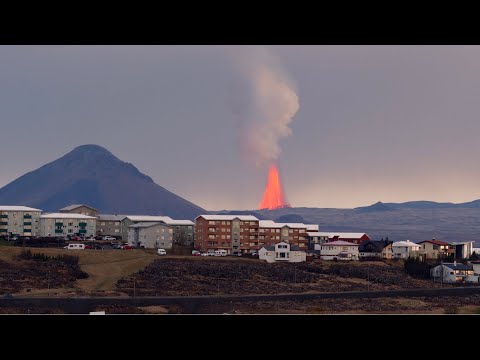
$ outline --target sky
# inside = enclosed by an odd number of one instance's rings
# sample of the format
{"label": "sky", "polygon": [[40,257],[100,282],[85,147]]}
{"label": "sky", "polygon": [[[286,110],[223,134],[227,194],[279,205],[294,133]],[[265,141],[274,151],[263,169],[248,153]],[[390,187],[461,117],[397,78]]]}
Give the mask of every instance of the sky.
{"label": "sky", "polygon": [[[245,65],[259,62],[282,78],[273,84],[286,84],[292,89],[290,118],[281,126],[290,128],[274,139],[279,151],[276,155],[288,202],[295,207],[319,207],[348,208],[381,202],[399,202],[419,200],[462,202],[479,199],[480,109],[480,46],[202,46],[0,46],[0,150],[1,156],[0,187],[84,144],[101,144],[122,160],[132,163],[160,185],[208,210],[237,209],[256,209],[262,197],[267,177],[268,164],[251,158],[254,154],[245,152],[245,130],[255,133],[256,114],[252,109],[260,93],[253,91],[255,72],[247,71]],[[268,54],[268,60],[259,57],[259,51]]]}

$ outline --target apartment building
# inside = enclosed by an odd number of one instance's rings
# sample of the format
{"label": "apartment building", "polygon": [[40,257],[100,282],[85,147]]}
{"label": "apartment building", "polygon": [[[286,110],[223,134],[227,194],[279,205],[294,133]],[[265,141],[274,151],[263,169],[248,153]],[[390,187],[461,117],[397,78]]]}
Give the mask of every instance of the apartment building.
{"label": "apartment building", "polygon": [[40,219],[41,211],[42,210],[23,206],[0,206],[0,236],[40,236]]}
{"label": "apartment building", "polygon": [[172,249],[173,241],[173,228],[170,226],[162,222],[139,222],[128,227],[128,244],[135,247]]}
{"label": "apartment building", "polygon": [[211,252],[223,249],[229,254],[249,253],[260,250],[258,239],[259,231],[259,219],[250,215],[200,215],[195,220],[195,236],[194,243],[196,249],[205,252]]}
{"label": "apartment building", "polygon": [[308,237],[307,228],[312,226],[301,223],[277,223],[271,220],[259,220],[259,230],[258,239],[260,247],[267,245],[274,245],[280,242],[285,242],[295,246],[304,251],[308,249]]}
{"label": "apartment building", "polygon": [[74,235],[82,237],[96,236],[96,225],[97,219],[94,217],[80,214],[70,213],[52,213],[48,214],[40,215],[40,236],[72,236]]}
{"label": "apartment building", "polygon": [[173,229],[173,236],[172,240],[174,245],[192,245],[194,240],[194,222],[187,220],[183,220],[173,219],[168,216],[133,215],[127,215],[121,220],[120,233],[124,241],[128,240],[128,234],[130,226],[138,223],[159,222],[163,223],[169,226]]}
{"label": "apartment building", "polygon": [[122,237],[122,220],[128,216],[126,215],[119,215],[99,214],[97,217],[97,224],[96,229],[97,235],[102,236]]}

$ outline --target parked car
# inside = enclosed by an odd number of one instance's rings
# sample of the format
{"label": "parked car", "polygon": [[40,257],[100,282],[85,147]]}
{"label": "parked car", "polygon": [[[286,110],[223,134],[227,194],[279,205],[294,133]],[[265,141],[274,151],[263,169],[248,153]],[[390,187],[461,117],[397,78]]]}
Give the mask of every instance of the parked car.
{"label": "parked car", "polygon": [[201,253],[201,256],[210,256],[210,254],[208,253]]}
{"label": "parked car", "polygon": [[202,256],[203,254],[199,252],[194,252],[196,253],[192,253],[192,256]]}
{"label": "parked car", "polygon": [[101,239],[104,240],[111,241],[115,241],[116,239],[116,238],[109,236],[105,236]]}
{"label": "parked car", "polygon": [[157,252],[158,255],[167,255],[166,250],[164,249],[158,249]]}
{"label": "parked car", "polygon": [[130,245],[124,245],[119,249],[128,250],[134,249],[134,247]]}
{"label": "parked car", "polygon": [[88,249],[93,249],[93,246],[89,245],[87,245],[83,248]]}
{"label": "parked car", "polygon": [[115,243],[111,244],[112,248],[115,249],[121,249],[122,247],[122,245]]}

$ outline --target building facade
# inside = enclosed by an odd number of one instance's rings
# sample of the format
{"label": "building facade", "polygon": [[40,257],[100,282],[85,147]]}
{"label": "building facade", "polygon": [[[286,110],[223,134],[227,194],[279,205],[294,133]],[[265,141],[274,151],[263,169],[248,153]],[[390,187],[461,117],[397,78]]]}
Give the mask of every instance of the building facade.
{"label": "building facade", "polygon": [[63,208],[58,211],[61,213],[65,213],[80,214],[95,217],[97,217],[98,213],[98,210],[90,206],[82,204],[77,204],[75,205],[71,205]]}
{"label": "building facade", "polygon": [[454,247],[455,252],[454,252],[456,261],[457,260],[468,259],[473,254],[473,250],[474,242],[472,241],[468,241],[464,242],[453,242],[449,243],[450,247]]}
{"label": "building facade", "polygon": [[421,247],[420,249],[420,253],[424,259],[438,259],[446,257],[455,254],[455,249],[445,242],[433,239],[431,240],[422,241],[418,243]]}
{"label": "building facade", "polygon": [[392,247],[393,241],[384,240],[374,241],[372,240],[362,241],[358,248],[359,256],[360,259],[393,259],[393,254]]}
{"label": "building facade", "polygon": [[126,215],[117,215],[99,214],[97,217],[97,225],[96,229],[97,235],[102,236],[122,237],[122,220],[125,219]]}
{"label": "building facade", "polygon": [[258,238],[259,234],[259,221],[256,217],[249,215],[200,215],[195,220],[195,235],[194,244],[196,250],[207,252],[213,252],[216,250],[226,250],[228,254],[235,254],[257,252],[260,250]]}
{"label": "building facade", "polygon": [[173,219],[167,216],[134,215],[127,215],[121,220],[120,229],[120,233],[124,241],[128,240],[129,227],[134,224],[152,222],[161,222],[172,227],[173,231],[173,243],[176,245],[185,245],[183,246],[193,245],[194,239],[194,222],[187,220],[181,220]]}
{"label": "building facade", "polygon": [[307,225],[302,223],[279,223],[269,220],[259,220],[259,229],[258,240],[260,246],[270,245],[274,245],[279,242],[285,242],[296,246],[305,251],[308,249],[308,240]]}
{"label": "building facade", "polygon": [[70,213],[52,213],[48,214],[40,215],[40,232],[41,236],[58,236],[62,237],[69,236],[91,237],[96,235],[96,223],[97,219],[94,217],[80,214]]}
{"label": "building facade", "polygon": [[324,260],[358,260],[359,256],[358,247],[360,245],[350,242],[336,240],[338,241],[328,242],[321,245],[320,257]]}
{"label": "building facade", "polygon": [[320,243],[324,242],[328,239],[328,242],[339,241],[344,241],[359,244],[365,241],[371,240],[369,236],[365,233],[357,233],[335,232],[315,232],[314,236],[318,237]]}
{"label": "building facade", "polygon": [[173,228],[170,226],[162,222],[141,222],[129,226],[128,231],[128,244],[135,247],[171,249],[173,242]]}
{"label": "building facade", "polygon": [[41,211],[42,210],[23,206],[0,206],[0,236],[8,237],[13,236],[40,236],[40,219]]}
{"label": "building facade", "polygon": [[455,262],[453,263],[443,263],[431,269],[431,277],[436,281],[446,283],[463,283],[467,282],[472,283],[479,283],[479,277],[474,274],[473,266],[459,263]]}
{"label": "building facade", "polygon": [[302,250],[298,247],[285,242],[281,242],[274,245],[270,245],[264,246],[259,250],[258,254],[260,260],[265,260],[269,263],[280,262],[302,262],[306,261],[306,252]]}
{"label": "building facade", "polygon": [[418,244],[410,241],[411,240],[407,240],[405,241],[401,241],[395,242],[392,244],[393,258],[396,259],[406,259],[410,257],[419,257],[420,253],[421,245]]}

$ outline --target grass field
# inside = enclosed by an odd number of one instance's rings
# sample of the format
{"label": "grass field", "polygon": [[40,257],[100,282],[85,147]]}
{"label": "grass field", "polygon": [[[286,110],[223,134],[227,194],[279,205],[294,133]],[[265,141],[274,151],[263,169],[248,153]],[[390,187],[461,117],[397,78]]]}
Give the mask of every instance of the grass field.
{"label": "grass field", "polygon": [[[119,250],[72,250],[49,248],[28,248],[34,253],[42,253],[53,256],[61,254],[78,255],[80,268],[89,274],[89,278],[78,280],[77,285],[78,290],[88,293],[115,291],[115,285],[118,280],[138,271],[151,263],[158,257],[153,251],[145,250],[131,250],[127,251]],[[9,262],[15,261],[14,256],[22,252],[22,247],[0,247],[0,259]],[[32,295],[43,295],[47,293],[45,289],[34,289],[29,293]],[[72,291],[65,289],[49,289],[50,293],[64,294]]]}

